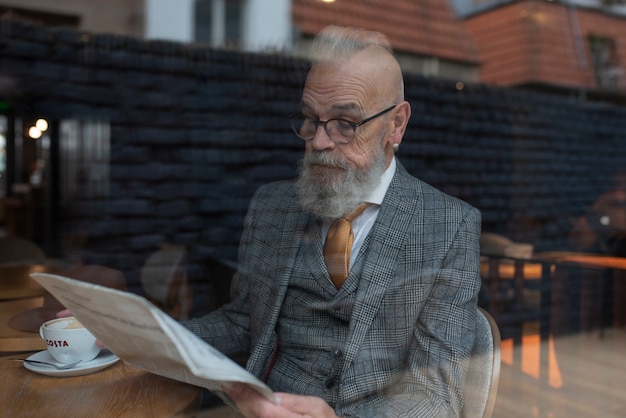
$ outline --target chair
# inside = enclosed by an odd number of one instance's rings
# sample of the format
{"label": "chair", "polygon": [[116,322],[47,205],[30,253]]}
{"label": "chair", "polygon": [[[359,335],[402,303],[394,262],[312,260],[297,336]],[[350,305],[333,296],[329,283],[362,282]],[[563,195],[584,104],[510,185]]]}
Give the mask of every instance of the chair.
{"label": "chair", "polygon": [[482,232],[480,238],[480,249],[481,255],[494,256],[504,256],[506,248],[507,248],[514,244],[514,242],[508,238],[498,234],[485,232]]}
{"label": "chair", "polygon": [[211,301],[212,309],[217,308],[231,301],[230,296],[230,290],[232,279],[237,270],[237,266],[236,262],[223,258],[213,257],[209,257],[207,264],[210,278],[210,283],[213,289],[214,296],[214,300]]}
{"label": "chair", "polygon": [[468,372],[465,384],[465,402],[462,417],[467,418],[490,418],[494,410],[500,374],[501,358],[501,345],[499,329],[495,321],[489,313],[481,308],[478,308],[476,328],[476,335]]}
{"label": "chair", "polygon": [[498,324],[503,339],[513,338],[515,343],[521,343],[523,324],[529,322],[540,322],[546,318],[545,306],[547,293],[543,287],[548,286],[553,267],[551,262],[537,259],[533,254],[533,245],[515,242],[498,234],[488,233],[482,233],[480,238],[481,254],[481,271],[482,285],[479,297],[479,306],[487,308]]}
{"label": "chair", "polygon": [[35,243],[23,238],[15,236],[7,236],[5,237],[0,237],[0,264],[21,265],[28,265],[43,264],[46,259],[45,253]]}
{"label": "chair", "polygon": [[188,319],[192,306],[192,297],[187,282],[187,276],[185,266],[186,251],[184,246],[178,245],[165,244],[148,258],[141,270],[140,279],[143,289],[149,300],[174,318],[180,320]]}
{"label": "chair", "polygon": [[44,265],[47,261],[44,252],[34,243],[26,239],[15,236],[8,236],[4,237],[0,237],[0,300],[10,300],[45,295],[45,291],[40,285],[30,278],[29,274],[36,271],[41,271],[45,269]]}

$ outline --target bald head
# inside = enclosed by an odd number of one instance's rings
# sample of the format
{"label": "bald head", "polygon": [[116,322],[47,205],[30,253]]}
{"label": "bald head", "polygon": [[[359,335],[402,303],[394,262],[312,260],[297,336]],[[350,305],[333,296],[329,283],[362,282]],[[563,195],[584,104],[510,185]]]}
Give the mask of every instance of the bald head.
{"label": "bald head", "polygon": [[395,57],[390,43],[384,35],[378,32],[349,27],[329,26],[318,33],[313,42],[310,52],[310,56],[313,66],[320,64],[328,65],[357,64],[351,61],[358,61],[358,65],[363,65],[365,70],[373,77],[372,82],[377,84],[381,89],[392,96],[391,100],[397,103],[404,101],[404,86],[401,68]]}

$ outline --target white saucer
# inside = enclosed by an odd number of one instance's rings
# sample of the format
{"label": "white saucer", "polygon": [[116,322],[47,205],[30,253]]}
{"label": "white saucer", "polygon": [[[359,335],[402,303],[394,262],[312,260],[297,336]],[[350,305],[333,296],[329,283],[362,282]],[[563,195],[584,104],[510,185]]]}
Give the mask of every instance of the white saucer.
{"label": "white saucer", "polygon": [[[48,376],[65,377],[79,376],[94,373],[105,368],[110,366],[119,360],[119,357],[107,350],[102,350],[96,358],[87,362],[81,363],[70,369],[62,370],[58,370],[48,366],[36,364],[23,363],[25,368],[34,372]],[[61,365],[57,362],[56,362],[46,349],[28,357],[27,359],[32,360],[48,362]]]}

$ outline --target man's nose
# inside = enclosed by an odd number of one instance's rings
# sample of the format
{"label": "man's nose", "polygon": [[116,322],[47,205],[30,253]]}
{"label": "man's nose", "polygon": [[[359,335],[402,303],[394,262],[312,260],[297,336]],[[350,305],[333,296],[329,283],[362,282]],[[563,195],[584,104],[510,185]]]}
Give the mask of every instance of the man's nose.
{"label": "man's nose", "polygon": [[313,148],[317,150],[322,150],[332,148],[334,148],[335,144],[331,139],[327,133],[325,127],[325,125],[320,123],[317,127],[314,137],[310,141]]}

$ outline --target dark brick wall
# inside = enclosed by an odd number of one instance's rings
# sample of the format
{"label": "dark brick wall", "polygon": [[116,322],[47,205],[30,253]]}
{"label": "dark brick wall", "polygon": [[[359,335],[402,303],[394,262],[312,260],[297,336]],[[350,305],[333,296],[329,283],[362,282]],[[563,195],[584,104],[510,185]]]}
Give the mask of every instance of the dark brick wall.
{"label": "dark brick wall", "polygon": [[[68,118],[100,118],[111,123],[111,192],[108,201],[77,200],[61,210],[57,221],[65,235],[79,229],[85,236],[79,257],[86,262],[104,264],[124,270],[131,289],[138,289],[139,266],[163,242],[181,243],[189,249],[189,274],[198,298],[205,301],[208,257],[234,258],[244,215],[251,194],[260,184],[293,176],[304,145],[291,134],[286,115],[297,109],[305,63],[285,56],[245,54],[191,47],[176,44],[29,26],[5,19],[0,23],[0,76],[13,87],[0,99],[9,100],[18,111],[57,120]],[[609,184],[612,173],[625,165],[626,110],[614,105],[481,85],[470,85],[459,91],[453,82],[406,75],[406,93],[414,111],[398,157],[410,172],[434,185],[477,206],[483,213],[484,229],[534,244],[537,250],[564,249],[571,219],[581,213]],[[69,251],[61,241],[55,250]]]}

